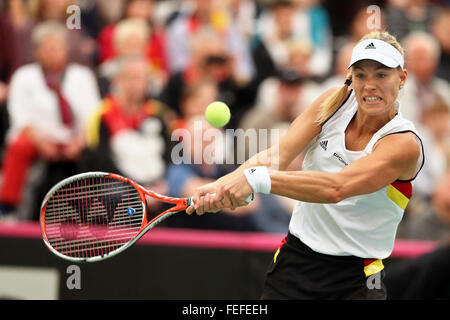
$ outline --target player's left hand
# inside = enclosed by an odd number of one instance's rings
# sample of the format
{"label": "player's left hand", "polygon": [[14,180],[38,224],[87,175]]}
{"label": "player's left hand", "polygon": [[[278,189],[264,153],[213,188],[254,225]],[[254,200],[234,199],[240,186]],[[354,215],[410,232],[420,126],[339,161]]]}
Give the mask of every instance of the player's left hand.
{"label": "player's left hand", "polygon": [[252,195],[253,191],[251,187],[248,183],[246,178],[244,174],[241,174],[239,177],[225,184],[219,186],[215,193],[214,198],[215,204],[218,201],[222,202],[223,208],[228,208],[233,210],[238,207],[244,206],[249,203],[245,200]]}

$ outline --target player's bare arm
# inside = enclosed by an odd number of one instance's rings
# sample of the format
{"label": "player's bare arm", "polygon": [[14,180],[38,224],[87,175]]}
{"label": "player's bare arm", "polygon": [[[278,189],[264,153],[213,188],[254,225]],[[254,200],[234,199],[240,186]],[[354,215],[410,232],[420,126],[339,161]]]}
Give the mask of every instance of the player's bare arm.
{"label": "player's bare arm", "polygon": [[[263,165],[281,171],[285,170],[296,156],[303,151],[312,139],[320,133],[322,127],[316,121],[320,106],[325,100],[330,95],[337,89],[333,88],[324,93],[318,98],[301,114],[294,120],[285,136],[280,140],[279,144],[255,155],[249,159],[234,171],[229,174],[222,177],[214,182],[197,189],[193,197],[196,208],[192,206],[188,208],[187,213],[190,214],[196,210],[197,214],[202,214],[205,212],[213,212],[225,207],[231,208],[246,205],[246,202],[230,196],[229,185],[240,180],[243,176],[243,171],[248,168]],[[247,190],[244,185],[241,185],[246,193],[251,194],[251,189]],[[265,159],[264,164],[259,159]]]}
{"label": "player's bare arm", "polygon": [[271,193],[284,196],[302,201],[324,203],[335,203],[352,196],[372,193],[397,180],[407,180],[413,177],[420,154],[420,147],[413,133],[404,133],[389,136],[382,139],[375,148],[373,153],[356,161],[337,173],[329,173],[313,171],[305,171],[285,172],[269,170],[271,179]]}

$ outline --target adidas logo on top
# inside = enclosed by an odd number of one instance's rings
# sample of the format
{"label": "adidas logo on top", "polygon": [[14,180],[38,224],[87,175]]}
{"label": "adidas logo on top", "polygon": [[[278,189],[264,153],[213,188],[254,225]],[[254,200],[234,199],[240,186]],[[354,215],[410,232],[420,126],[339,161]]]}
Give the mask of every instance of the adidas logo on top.
{"label": "adidas logo on top", "polygon": [[319,144],[326,152],[327,148],[328,140],[324,140],[320,142]]}
{"label": "adidas logo on top", "polygon": [[376,49],[375,45],[371,42],[371,43],[366,46],[365,49]]}

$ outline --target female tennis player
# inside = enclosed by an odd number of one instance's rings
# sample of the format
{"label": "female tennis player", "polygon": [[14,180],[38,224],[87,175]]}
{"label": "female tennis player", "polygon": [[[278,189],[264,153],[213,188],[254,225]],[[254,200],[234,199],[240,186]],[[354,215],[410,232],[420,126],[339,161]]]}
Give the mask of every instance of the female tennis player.
{"label": "female tennis player", "polygon": [[[392,253],[397,228],[412,193],[411,181],[416,177],[423,164],[423,147],[417,131],[411,122],[402,117],[396,98],[407,77],[403,50],[394,37],[386,32],[372,32],[363,37],[353,50],[347,79],[342,87],[325,92],[291,124],[289,131],[280,141],[278,146],[257,154],[231,173],[213,182],[197,189],[193,197],[195,205],[188,208],[187,213],[215,212],[223,208],[233,208],[247,204],[245,200],[252,193],[270,193],[298,200],[292,214],[289,231],[268,269],[263,295],[263,299],[386,299],[386,291],[383,281],[384,273],[382,260]],[[295,157],[305,149],[306,153],[301,171],[284,171]],[[258,159],[271,159],[263,164]]]}

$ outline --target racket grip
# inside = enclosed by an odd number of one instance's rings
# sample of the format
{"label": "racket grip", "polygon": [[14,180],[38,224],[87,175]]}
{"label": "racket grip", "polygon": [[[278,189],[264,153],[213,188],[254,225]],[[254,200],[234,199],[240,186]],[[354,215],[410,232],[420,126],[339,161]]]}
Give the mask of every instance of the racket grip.
{"label": "racket grip", "polygon": [[194,206],[193,197],[192,195],[190,198],[189,196],[186,200],[186,206],[188,207],[192,205]]}
{"label": "racket grip", "polygon": [[[186,199],[186,203],[187,207],[191,206],[192,205],[194,206],[195,205],[193,200],[193,196],[190,197]],[[245,201],[248,203],[252,202],[254,199],[254,193],[251,193],[250,195]],[[214,195],[215,195],[215,193],[211,194]]]}

